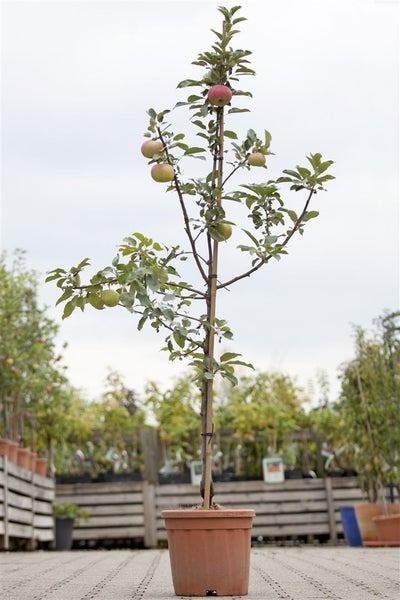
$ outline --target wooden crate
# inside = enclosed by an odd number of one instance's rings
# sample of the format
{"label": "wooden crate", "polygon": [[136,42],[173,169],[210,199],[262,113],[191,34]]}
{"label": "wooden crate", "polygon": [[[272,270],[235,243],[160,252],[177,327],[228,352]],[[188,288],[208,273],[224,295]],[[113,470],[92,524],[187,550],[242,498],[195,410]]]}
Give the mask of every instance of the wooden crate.
{"label": "wooden crate", "polygon": [[[334,543],[343,535],[340,517],[340,506],[361,501],[362,497],[356,478],[343,478],[291,479],[278,483],[268,483],[260,481],[221,482],[215,484],[216,492],[215,502],[227,508],[253,508],[256,514],[252,533],[253,539],[261,536],[266,541],[291,539],[299,537],[320,537]],[[78,522],[74,532],[74,540],[104,540],[141,539],[146,547],[155,547],[167,537],[161,513],[163,509],[186,508],[196,506],[200,501],[198,485],[182,484],[154,485],[145,481],[124,483],[62,484],[56,486],[57,502],[68,501],[78,504],[87,510],[90,516],[90,523]]]}
{"label": "wooden crate", "polygon": [[105,483],[61,484],[56,487],[57,503],[68,502],[77,504],[87,512],[89,516],[88,523],[81,519],[75,522],[73,540],[142,539],[146,538],[144,522],[144,492],[145,482],[113,482]]}
{"label": "wooden crate", "polygon": [[17,543],[21,546],[28,548],[35,548],[39,542],[52,542],[54,538],[54,521],[52,511],[52,506],[55,495],[55,485],[52,479],[40,476],[30,470],[20,467],[4,456],[0,456],[0,549],[8,549]]}

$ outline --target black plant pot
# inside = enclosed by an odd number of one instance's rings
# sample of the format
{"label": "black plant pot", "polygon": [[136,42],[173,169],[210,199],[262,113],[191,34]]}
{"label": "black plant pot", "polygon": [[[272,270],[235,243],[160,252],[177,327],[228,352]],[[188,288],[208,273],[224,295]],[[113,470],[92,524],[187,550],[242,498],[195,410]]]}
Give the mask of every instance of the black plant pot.
{"label": "black plant pot", "polygon": [[73,535],[74,519],[67,517],[59,516],[55,518],[55,550],[58,551],[70,550],[72,546],[73,540]]}
{"label": "black plant pot", "polygon": [[301,469],[299,468],[292,468],[294,469],[289,469],[284,471],[284,475],[285,479],[299,479],[303,478],[303,473]]}

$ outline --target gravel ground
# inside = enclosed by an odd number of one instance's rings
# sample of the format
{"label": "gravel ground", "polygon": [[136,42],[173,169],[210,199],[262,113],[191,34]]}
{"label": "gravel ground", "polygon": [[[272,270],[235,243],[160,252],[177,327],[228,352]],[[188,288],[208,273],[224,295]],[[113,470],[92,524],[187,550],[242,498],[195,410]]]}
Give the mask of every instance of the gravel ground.
{"label": "gravel ground", "polygon": [[[110,551],[30,552],[0,552],[0,595],[3,600],[169,600],[175,599],[170,572],[168,551],[164,550],[118,550]],[[261,547],[252,549],[250,581],[248,600],[367,600],[371,599],[400,600],[400,548],[366,548],[302,546],[298,547]]]}

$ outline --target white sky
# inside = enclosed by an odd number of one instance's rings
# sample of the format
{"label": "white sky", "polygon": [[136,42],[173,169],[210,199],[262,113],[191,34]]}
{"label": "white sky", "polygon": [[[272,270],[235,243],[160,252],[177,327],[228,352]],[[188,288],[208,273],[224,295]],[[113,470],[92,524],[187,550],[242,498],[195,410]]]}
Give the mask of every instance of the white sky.
{"label": "white sky", "polygon": [[[278,369],[296,377],[304,387],[319,368],[328,371],[335,392],[338,365],[352,357],[352,322],[369,328],[384,309],[395,310],[399,305],[399,2],[388,0],[244,0],[240,14],[249,20],[241,24],[233,46],[252,50],[256,77],[244,79],[240,87],[252,90],[254,98],[245,102],[253,112],[231,117],[226,126],[244,133],[250,128],[272,132],[274,153],[269,171],[244,171],[235,184],[279,176],[281,170],[305,163],[307,153],[320,151],[325,159],[333,159],[336,180],[313,200],[321,214],[292,245],[289,256],[242,283],[219,300],[219,316],[227,318],[236,336],[229,349],[240,353],[260,370]],[[124,236],[139,230],[160,241],[172,242],[181,235],[175,198],[150,179],[148,167],[140,152],[149,107],[170,108],[188,92],[175,89],[179,80],[203,75],[201,69],[189,64],[214,41],[210,28],[220,29],[219,1],[23,1],[2,1],[2,131],[1,248],[10,253],[16,248],[26,249],[28,266],[42,274],[58,266],[70,267],[89,255],[95,270],[109,264]],[[164,340],[148,329],[137,333],[135,319],[121,308],[99,312],[88,308],[83,315],[79,311],[62,323],[59,340],[69,342],[65,357],[71,382],[93,397],[102,391],[108,366],[122,373],[128,385],[140,392],[150,378],[166,385],[186,367],[169,362],[167,354],[158,352]],[[61,323],[61,308],[53,308],[58,293],[54,285],[42,283],[39,296],[53,318]],[[236,265],[235,234],[222,250],[228,270]],[[176,112],[176,130],[188,131],[182,108]],[[190,166],[203,168],[201,161],[193,161]]]}

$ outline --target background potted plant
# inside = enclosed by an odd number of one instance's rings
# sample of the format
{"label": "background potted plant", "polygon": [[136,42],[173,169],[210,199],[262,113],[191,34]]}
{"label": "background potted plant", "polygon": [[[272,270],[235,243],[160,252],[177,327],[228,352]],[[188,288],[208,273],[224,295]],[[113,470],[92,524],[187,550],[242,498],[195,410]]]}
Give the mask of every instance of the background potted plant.
{"label": "background potted plant", "polygon": [[[267,179],[266,170],[271,155],[271,134],[265,130],[260,138],[251,128],[241,141],[235,131],[226,127],[226,118],[248,111],[242,104],[243,99],[252,95],[237,84],[243,76],[255,75],[248,62],[251,51],[231,48],[232,38],[238,33],[236,26],[246,18],[236,16],[240,7],[218,8],[223,18],[222,32],[213,31],[216,40],[209,51],[200,54],[194,64],[203,69],[200,79],[186,79],[178,84],[178,89],[191,88],[189,96],[174,107],[185,107],[190,112],[190,126],[200,141],[195,145],[185,142],[185,133],[174,133],[171,124],[166,120],[169,110],[148,110],[149,122],[141,152],[149,161],[152,179],[160,183],[167,183],[167,192],[174,192],[181,213],[186,245],[165,245],[137,232],[124,239],[112,264],[95,273],[86,284],[81,281],[81,274],[90,261],[85,259],[68,271],[56,267],[46,279],[56,281],[62,293],[57,303],[65,303],[63,318],[69,317],[76,308],[83,310],[88,305],[100,310],[120,305],[137,317],[139,331],[147,323],[156,330],[166,332],[164,349],[169,353],[170,360],[188,359],[196,374],[196,381],[201,393],[201,449],[202,475],[200,487],[201,502],[198,508],[185,511],[164,511],[175,591],[179,595],[242,595],[247,593],[252,520],[254,510],[224,510],[215,503],[212,476],[212,459],[214,428],[213,411],[214,382],[219,375],[235,385],[235,366],[244,364],[236,352],[216,352],[216,343],[232,339],[232,333],[226,321],[216,314],[216,297],[258,271],[273,259],[279,259],[286,254],[288,245],[295,233],[303,234],[306,224],[319,213],[310,209],[311,199],[333,176],[326,173],[333,161],[324,161],[318,152],[307,157],[307,165],[285,170],[277,179]],[[219,251],[231,237],[239,241],[240,265],[247,258],[245,266],[238,273],[226,273],[219,269]],[[305,199],[302,208],[294,210],[286,205],[280,190],[282,184],[297,192],[304,191]],[[184,178],[183,169],[191,158],[209,159],[199,177]],[[228,189],[240,171],[254,170],[261,176],[258,183],[238,184],[236,188]],[[240,229],[233,220],[242,220],[244,211],[246,226]],[[190,547],[183,547],[182,529]]]}
{"label": "background potted plant", "polygon": [[361,485],[369,502],[355,505],[355,511],[363,543],[377,543],[384,541],[376,526],[385,525],[389,520],[392,533],[391,541],[400,543],[400,504],[394,502],[393,488],[399,488],[400,459],[400,433],[398,412],[400,352],[400,311],[379,317],[375,333],[371,336],[359,326],[355,331],[355,358],[343,366],[342,375],[342,385],[339,408],[342,428],[346,431],[349,439],[348,452],[351,461],[359,475]]}
{"label": "background potted plant", "polygon": [[82,519],[86,521],[89,521],[89,516],[86,511],[76,504],[68,502],[53,504],[53,513],[55,517],[55,550],[59,551],[71,549],[73,541],[73,531],[75,519]]}

